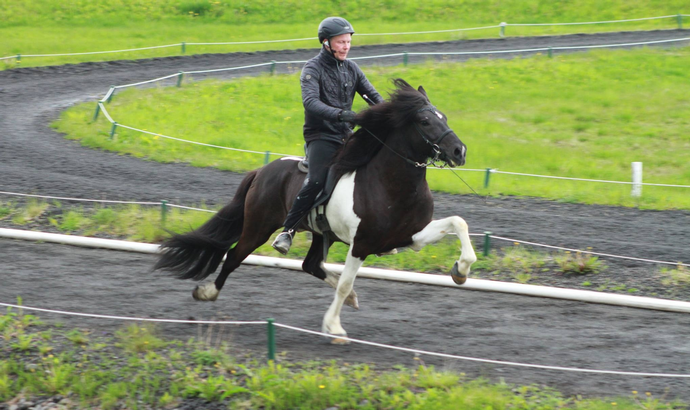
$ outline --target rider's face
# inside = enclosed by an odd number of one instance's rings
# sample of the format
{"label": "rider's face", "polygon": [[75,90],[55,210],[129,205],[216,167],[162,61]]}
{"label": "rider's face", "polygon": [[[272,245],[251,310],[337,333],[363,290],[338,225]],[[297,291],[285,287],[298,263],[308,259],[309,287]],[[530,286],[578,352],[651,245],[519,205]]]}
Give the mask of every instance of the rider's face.
{"label": "rider's face", "polygon": [[341,61],[345,60],[348,54],[349,50],[351,46],[351,40],[352,34],[347,33],[331,38],[329,42],[331,51],[333,51],[335,58]]}

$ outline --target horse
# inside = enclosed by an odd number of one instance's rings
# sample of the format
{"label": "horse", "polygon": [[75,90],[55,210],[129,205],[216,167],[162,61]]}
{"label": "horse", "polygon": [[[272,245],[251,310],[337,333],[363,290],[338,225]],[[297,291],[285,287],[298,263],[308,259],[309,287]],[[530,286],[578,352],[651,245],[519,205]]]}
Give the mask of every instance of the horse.
{"label": "horse", "polygon": [[[461,254],[449,272],[455,283],[463,285],[476,258],[469,236],[467,223],[458,215],[432,221],[434,203],[426,178],[427,166],[439,160],[450,166],[465,165],[467,147],[448,125],[446,116],[432,105],[423,86],[416,89],[402,79],[396,79],[388,101],[370,107],[356,114],[355,122],[359,127],[345,142],[336,155],[330,168],[330,180],[336,183],[324,213],[331,229],[326,232],[315,223],[315,210],[299,224],[298,231],[312,232],[312,243],[302,265],[303,270],[333,286],[336,290],[334,299],[323,317],[322,332],[333,336],[333,343],[347,343],[347,334],[341,325],[340,313],[344,303],[358,309],[358,301],[353,286],[358,270],[368,256],[392,253],[401,248],[410,248],[417,251],[449,234],[455,234],[461,242]],[[195,287],[192,297],[201,301],[215,301],[227,278],[251,252],[266,242],[281,225],[306,176],[298,168],[298,162],[282,159],[248,173],[240,184],[231,202],[220,210],[198,229],[182,234],[175,234],[162,243],[155,269],[166,270],[181,279],[203,280],[215,271],[225,257],[221,270],[215,281]],[[340,275],[325,269],[324,262],[332,240],[344,242],[349,247],[343,271]]]}

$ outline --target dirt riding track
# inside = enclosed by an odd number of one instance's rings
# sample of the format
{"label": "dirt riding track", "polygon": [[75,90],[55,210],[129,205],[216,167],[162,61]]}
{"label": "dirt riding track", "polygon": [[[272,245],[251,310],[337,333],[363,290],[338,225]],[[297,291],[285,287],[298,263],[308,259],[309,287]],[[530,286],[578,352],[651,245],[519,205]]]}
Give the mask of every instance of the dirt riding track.
{"label": "dirt riding track", "polygon": [[[361,279],[355,283],[362,310],[343,309],[343,324],[350,336],[388,344],[481,358],[559,366],[639,372],[690,374],[690,315]],[[184,70],[207,69],[283,60],[305,59],[315,54],[313,50],[194,56],[138,61],[122,61],[0,71],[0,191],[86,198],[149,201],[169,200],[183,205],[224,203],[230,199],[243,175],[176,164],[162,164],[83,148],[52,131],[48,125],[62,110],[74,104],[102,98],[110,85],[146,80]],[[244,266],[234,272],[216,303],[194,303],[190,294],[194,283],[177,281],[149,271],[155,259],[147,255],[0,239],[0,301],[13,304],[20,295],[25,305],[80,312],[139,317],[252,320],[274,317],[278,322],[316,330],[332,297],[332,289],[304,273]],[[512,198],[484,200],[476,197],[436,194],[436,218],[457,214],[468,220],[472,233],[488,230],[503,236],[576,248],[592,247],[603,252],[687,263],[690,246],[690,212],[659,212]],[[532,369],[423,357],[425,363],[509,382],[546,384],[568,393],[629,395],[632,390],[662,394],[667,387],[672,395],[690,400],[690,379],[603,375]],[[688,37],[688,31],[669,31],[508,39],[354,48],[353,56],[412,51],[513,49],[552,45],[598,44]],[[324,339],[280,329],[277,333],[278,351],[300,360],[337,358],[347,362],[372,362],[384,367],[399,363],[412,367],[417,363],[410,354],[357,345],[333,346]],[[227,327],[224,337],[239,349],[265,352],[264,326]],[[40,314],[45,319],[112,333],[122,322]],[[630,263],[611,263],[622,282],[632,271],[637,278],[652,274],[653,266]],[[168,335],[184,339],[197,335],[200,329],[190,325],[162,325]]]}

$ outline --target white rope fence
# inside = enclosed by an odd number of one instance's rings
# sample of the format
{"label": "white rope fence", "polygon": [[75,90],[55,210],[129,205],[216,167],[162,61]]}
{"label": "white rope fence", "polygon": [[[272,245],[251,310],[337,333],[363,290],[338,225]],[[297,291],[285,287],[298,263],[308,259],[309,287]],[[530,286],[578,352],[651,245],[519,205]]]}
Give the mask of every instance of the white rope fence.
{"label": "white rope fence", "polygon": [[[244,66],[182,72],[161,77],[155,79],[122,85],[112,86],[101,100],[97,104],[94,120],[98,117],[99,113],[103,112],[105,117],[112,125],[110,135],[112,139],[118,126],[127,129],[137,132],[175,141],[213,148],[253,154],[264,155],[266,164],[270,155],[282,157],[294,156],[294,154],[277,153],[266,151],[247,150],[229,147],[203,143],[153,132],[116,122],[106,109],[105,104],[113,98],[116,90],[149,84],[174,78],[178,78],[178,86],[180,86],[183,76],[187,74],[205,74],[232,71],[270,66],[273,73],[277,64],[304,64],[307,60],[296,60],[294,61],[275,61]],[[480,55],[514,53],[554,52],[552,50],[565,50],[613,47],[628,47],[690,41],[690,37],[683,38],[638,42],[600,45],[543,47],[526,49],[496,50],[487,51],[424,53],[423,52],[399,53],[371,56],[353,58],[353,60],[380,59],[399,57],[418,56],[459,55]],[[623,184],[638,186],[648,186],[682,188],[690,188],[690,185],[667,184],[601,180],[570,177],[554,176],[502,171],[490,168],[486,169],[487,175],[485,186],[488,186],[488,173],[567,180],[602,183]],[[474,169],[450,168],[455,171],[473,172],[482,171]],[[435,169],[449,169],[443,168],[431,167]]]}
{"label": "white rope fence", "polygon": [[[521,27],[590,25],[623,23],[667,19],[676,19],[678,27],[682,29],[682,21],[684,17],[689,17],[690,15],[686,14],[676,14],[663,16],[601,21],[577,22],[551,23],[512,23],[502,22],[497,25],[439,30],[396,32],[366,33],[358,33],[357,36],[396,36],[430,34],[447,33],[469,31],[484,30],[500,28],[500,37],[505,37],[505,27]],[[169,48],[174,47],[180,47],[183,55],[186,51],[186,46],[211,46],[234,45],[267,44],[274,44],[294,42],[315,41],[316,37],[282,39],[247,41],[219,42],[186,42],[164,45],[124,49],[103,51],[70,53],[40,54],[19,54],[0,58],[0,61],[10,59],[17,59],[18,62],[23,58],[77,56],[119,53],[140,51]]]}
{"label": "white rope fence", "polygon": [[[481,237],[489,237],[494,239],[516,243],[520,243],[532,246],[585,254],[588,254],[616,259],[622,259],[657,264],[690,267],[690,265],[682,262],[675,262],[663,261],[645,258],[641,258],[610,254],[556,246],[503,237],[487,233],[482,234],[476,233],[469,233],[470,236]],[[104,203],[123,204],[146,205],[161,206],[164,213],[166,207],[210,213],[216,213],[217,211],[186,206],[178,205],[171,203],[166,200],[162,200],[158,202],[132,201],[104,200],[63,197],[28,194],[0,191],[0,195],[27,197],[80,202]]]}
{"label": "white rope fence", "polygon": [[490,238],[499,240],[539,247],[577,253],[588,254],[598,256],[642,262],[667,265],[690,267],[690,264],[679,262],[672,262],[662,261],[644,258],[631,257],[591,251],[556,246],[544,244],[509,238],[488,234],[470,234],[470,236],[489,236]]}
{"label": "white rope fence", "polygon": [[[237,325],[267,325],[308,334],[330,338],[344,340],[355,343],[380,348],[405,352],[417,355],[423,355],[475,362],[507,366],[571,372],[628,376],[675,378],[690,378],[690,374],[636,372],[593,369],[545,365],[488,359],[442,353],[418,349],[402,347],[341,336],[337,336],[279,323],[272,320],[240,321],[181,320],[173,319],[159,319],[82,313],[31,307],[0,302],[0,306],[16,309],[71,316],[115,320],[163,323],[190,324]],[[269,330],[269,343],[275,344],[275,340],[271,340],[271,335]]]}

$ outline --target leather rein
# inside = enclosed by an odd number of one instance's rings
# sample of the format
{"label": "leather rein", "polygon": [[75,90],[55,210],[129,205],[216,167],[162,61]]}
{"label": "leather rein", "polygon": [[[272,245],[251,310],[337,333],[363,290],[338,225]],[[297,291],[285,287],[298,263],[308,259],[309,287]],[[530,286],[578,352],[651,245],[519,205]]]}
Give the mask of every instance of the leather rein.
{"label": "leather rein", "polygon": [[[397,152],[365,127],[361,127],[392,152],[400,157],[407,162],[419,168],[424,168],[439,162],[442,152],[439,145],[447,135],[453,132],[453,130],[449,128],[444,132],[441,135],[436,142],[432,142],[430,138],[425,134],[417,122],[413,122],[417,132],[425,142],[431,146],[434,152],[434,156],[428,158],[426,163],[422,163],[414,161]],[[416,111],[418,113],[426,111],[429,111],[435,115],[440,115],[434,106],[429,105]],[[447,165],[446,161],[443,163]]]}

